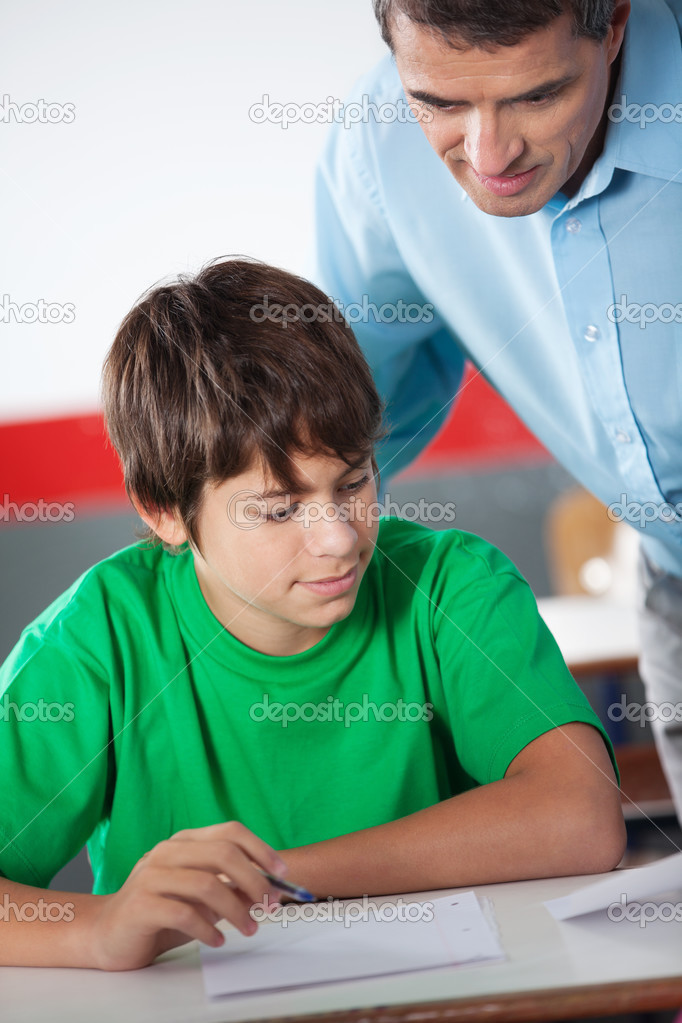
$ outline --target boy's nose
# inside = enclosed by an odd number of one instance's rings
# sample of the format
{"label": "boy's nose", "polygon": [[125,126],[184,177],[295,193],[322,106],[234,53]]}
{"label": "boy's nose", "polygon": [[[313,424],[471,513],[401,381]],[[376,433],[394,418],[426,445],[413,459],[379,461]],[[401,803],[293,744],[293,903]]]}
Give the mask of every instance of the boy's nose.
{"label": "boy's nose", "polygon": [[309,535],[307,546],[310,552],[318,556],[324,555],[334,557],[340,560],[345,559],[344,564],[348,561],[348,557],[357,543],[358,535],[351,522],[336,506],[329,506],[317,521],[309,522],[307,529]]}

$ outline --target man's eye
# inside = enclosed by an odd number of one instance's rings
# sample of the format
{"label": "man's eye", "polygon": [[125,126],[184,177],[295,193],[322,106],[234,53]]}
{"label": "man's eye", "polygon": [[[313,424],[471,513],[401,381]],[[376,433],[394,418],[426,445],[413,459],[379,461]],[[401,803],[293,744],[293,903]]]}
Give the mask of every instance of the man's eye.
{"label": "man's eye", "polygon": [[525,101],[533,105],[541,105],[554,99],[558,96],[559,92],[556,89],[555,91],[537,95],[537,96],[530,97]]}

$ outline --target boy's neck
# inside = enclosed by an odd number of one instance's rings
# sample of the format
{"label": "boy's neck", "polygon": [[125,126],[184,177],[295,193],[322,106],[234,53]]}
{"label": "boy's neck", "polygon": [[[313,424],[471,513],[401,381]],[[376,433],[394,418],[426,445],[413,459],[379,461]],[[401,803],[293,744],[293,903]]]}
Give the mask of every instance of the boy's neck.
{"label": "boy's neck", "polygon": [[233,637],[249,648],[266,655],[276,657],[286,657],[301,653],[313,647],[327,634],[331,626],[317,628],[298,624],[263,613],[260,609],[245,602],[227,601],[223,591],[218,599],[211,589],[210,581],[206,579],[200,571],[196,571],[197,579],[206,604],[214,616]]}

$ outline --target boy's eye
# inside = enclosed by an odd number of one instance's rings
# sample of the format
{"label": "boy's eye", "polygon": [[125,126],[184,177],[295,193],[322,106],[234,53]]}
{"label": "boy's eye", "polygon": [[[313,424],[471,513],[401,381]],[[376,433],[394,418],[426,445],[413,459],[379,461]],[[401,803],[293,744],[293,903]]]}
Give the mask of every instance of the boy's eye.
{"label": "boy's eye", "polygon": [[276,506],[273,510],[268,513],[266,517],[268,521],[279,523],[287,521],[293,514],[298,507],[297,503],[285,506],[281,505]]}
{"label": "boy's eye", "polygon": [[361,479],[353,482],[346,485],[343,489],[352,491],[361,489],[369,480],[369,475],[365,474]]}
{"label": "boy's eye", "polygon": [[[279,503],[272,507],[265,517],[267,521],[278,523],[283,523],[293,518],[296,512],[302,507],[298,501],[291,504]],[[369,474],[365,474],[361,479],[348,483],[341,487],[342,490],[353,492],[359,490],[367,484],[370,478]]]}

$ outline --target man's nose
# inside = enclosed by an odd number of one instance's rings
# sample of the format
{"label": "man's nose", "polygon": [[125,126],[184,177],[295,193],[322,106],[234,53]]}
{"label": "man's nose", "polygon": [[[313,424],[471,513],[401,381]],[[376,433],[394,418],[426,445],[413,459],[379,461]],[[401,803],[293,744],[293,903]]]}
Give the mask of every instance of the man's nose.
{"label": "man's nose", "polygon": [[524,142],[515,125],[502,115],[492,113],[483,115],[474,113],[468,121],[464,142],[464,150],[468,160],[475,171],[484,177],[503,176],[523,152]]}

